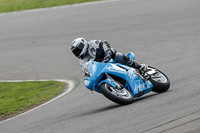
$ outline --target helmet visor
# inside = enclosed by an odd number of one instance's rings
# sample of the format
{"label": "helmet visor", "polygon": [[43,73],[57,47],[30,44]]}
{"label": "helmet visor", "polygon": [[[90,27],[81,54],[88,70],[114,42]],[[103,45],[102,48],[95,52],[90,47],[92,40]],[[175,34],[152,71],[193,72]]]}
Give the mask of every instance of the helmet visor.
{"label": "helmet visor", "polygon": [[84,47],[84,44],[82,43],[80,43],[77,47],[73,48],[72,49],[73,54],[77,57],[79,58],[80,54],[82,51]]}

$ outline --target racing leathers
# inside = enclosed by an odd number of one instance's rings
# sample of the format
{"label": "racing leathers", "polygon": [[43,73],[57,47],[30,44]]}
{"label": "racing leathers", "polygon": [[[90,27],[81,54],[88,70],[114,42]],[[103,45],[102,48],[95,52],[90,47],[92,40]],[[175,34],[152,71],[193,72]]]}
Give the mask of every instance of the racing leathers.
{"label": "racing leathers", "polygon": [[79,63],[80,61],[81,68],[83,72],[86,72],[87,68],[88,68],[89,62],[90,61],[93,59],[97,61],[103,62],[105,63],[109,61],[111,59],[115,60],[118,64],[119,63],[138,69],[142,68],[142,65],[141,65],[133,60],[131,59],[127,56],[126,55],[116,51],[113,47],[112,49],[110,45],[107,41],[94,40],[92,40],[88,42],[87,52],[86,56],[83,57],[85,58],[80,58]]}

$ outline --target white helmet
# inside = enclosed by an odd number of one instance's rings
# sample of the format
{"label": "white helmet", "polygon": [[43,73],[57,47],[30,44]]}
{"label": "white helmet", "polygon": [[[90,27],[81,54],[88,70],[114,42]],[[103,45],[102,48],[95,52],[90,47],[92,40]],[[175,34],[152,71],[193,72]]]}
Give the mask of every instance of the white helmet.
{"label": "white helmet", "polygon": [[71,47],[72,53],[78,58],[82,58],[82,59],[86,56],[88,45],[87,41],[83,38],[79,38],[75,39],[73,42],[72,40]]}

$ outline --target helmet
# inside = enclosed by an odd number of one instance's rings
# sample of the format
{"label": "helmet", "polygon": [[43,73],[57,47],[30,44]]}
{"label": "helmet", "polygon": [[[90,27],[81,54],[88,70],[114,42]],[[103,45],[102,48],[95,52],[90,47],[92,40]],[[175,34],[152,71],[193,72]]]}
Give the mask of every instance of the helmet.
{"label": "helmet", "polygon": [[79,38],[75,39],[73,42],[72,40],[71,47],[72,52],[77,58],[81,58],[82,59],[86,56],[88,45],[87,41],[83,38]]}

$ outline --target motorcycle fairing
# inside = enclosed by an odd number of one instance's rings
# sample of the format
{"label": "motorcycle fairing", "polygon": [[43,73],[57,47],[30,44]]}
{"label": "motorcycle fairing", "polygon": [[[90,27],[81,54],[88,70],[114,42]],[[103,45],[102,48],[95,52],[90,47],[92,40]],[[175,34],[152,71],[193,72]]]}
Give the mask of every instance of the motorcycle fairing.
{"label": "motorcycle fairing", "polygon": [[90,76],[85,77],[84,83],[85,81],[85,86],[89,89],[93,91],[93,90],[97,92],[101,93],[99,89],[98,88],[100,84],[104,82],[108,83],[114,87],[116,87],[116,83],[115,82],[112,78],[108,78],[108,77],[102,81],[101,81],[106,72],[108,74],[117,76],[123,79],[127,82],[125,86],[129,91],[131,91],[134,97],[140,96],[141,92],[144,94],[149,92],[152,90],[153,86],[151,82],[150,81],[146,81],[145,84],[142,79],[135,74],[135,69],[124,65],[122,64],[116,63],[115,64],[113,60],[111,62],[107,63],[101,63],[93,61],[91,61],[91,65],[89,68]]}
{"label": "motorcycle fairing", "polygon": [[[145,94],[151,91],[152,91],[153,86],[151,82],[147,80],[145,82],[135,73],[137,73],[136,69],[120,64],[117,63],[115,64],[121,68],[125,68],[123,69],[126,70],[126,73],[123,72],[119,73],[110,73],[116,76],[118,76],[122,78],[127,81],[127,88],[128,86],[127,90],[128,88],[132,93],[134,97],[140,96],[142,95],[137,95],[141,92],[143,92],[143,94]],[[126,89],[126,84],[125,87]]]}

